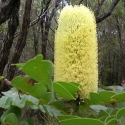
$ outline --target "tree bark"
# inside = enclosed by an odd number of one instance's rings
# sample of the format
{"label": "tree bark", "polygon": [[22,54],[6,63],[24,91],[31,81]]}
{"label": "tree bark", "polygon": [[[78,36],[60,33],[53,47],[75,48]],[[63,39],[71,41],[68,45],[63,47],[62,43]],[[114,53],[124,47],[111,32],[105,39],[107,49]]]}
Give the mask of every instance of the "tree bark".
{"label": "tree bark", "polygon": [[[18,63],[19,60],[22,53],[24,46],[25,48],[27,36],[30,22],[30,12],[31,8],[32,0],[26,0],[25,5],[25,9],[23,19],[22,30],[18,40],[17,45],[16,45],[14,54],[12,58],[11,64],[15,64]],[[8,74],[8,79],[11,80],[14,76],[14,75],[16,68],[15,66],[10,66],[10,68]]]}
{"label": "tree bark", "polygon": [[120,0],[114,0],[111,5],[111,6],[108,11],[99,16],[96,17],[96,23],[100,23],[101,22],[105,19],[111,15],[114,9]]}
{"label": "tree bark", "polygon": [[13,10],[12,15],[10,17],[8,24],[8,34],[5,40],[4,41],[4,45],[0,52],[0,75],[4,74],[3,73],[3,71],[8,61],[8,57],[10,52],[10,50],[12,46],[13,41],[15,33],[19,24],[19,14],[18,13],[20,5],[20,1],[18,1],[18,3]]}
{"label": "tree bark", "polygon": [[13,12],[13,11],[20,1],[21,0],[10,0],[6,2],[3,2],[0,6],[0,25],[6,21],[8,19],[9,19]]}

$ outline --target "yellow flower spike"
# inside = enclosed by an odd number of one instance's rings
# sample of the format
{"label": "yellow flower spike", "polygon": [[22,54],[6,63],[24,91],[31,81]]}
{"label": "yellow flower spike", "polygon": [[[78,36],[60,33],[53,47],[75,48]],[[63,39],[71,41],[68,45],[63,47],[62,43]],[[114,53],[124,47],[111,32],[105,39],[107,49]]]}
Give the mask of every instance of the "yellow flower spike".
{"label": "yellow flower spike", "polygon": [[61,12],[59,19],[58,29],[57,30],[55,36],[55,49],[54,64],[55,68],[54,75],[54,80],[57,81],[74,82],[78,82],[80,85],[80,93],[82,98],[88,98],[90,92],[97,92],[98,86],[98,59],[97,44],[96,27],[95,18],[93,12],[91,11],[86,7],[82,5],[78,6],[70,6],[72,5],[64,7],[64,8]]}

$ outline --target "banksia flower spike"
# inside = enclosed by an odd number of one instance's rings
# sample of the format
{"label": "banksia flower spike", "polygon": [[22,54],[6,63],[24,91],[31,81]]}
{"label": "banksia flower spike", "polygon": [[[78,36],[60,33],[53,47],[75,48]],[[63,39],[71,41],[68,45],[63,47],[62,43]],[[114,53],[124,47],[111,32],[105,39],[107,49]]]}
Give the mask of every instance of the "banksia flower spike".
{"label": "banksia flower spike", "polygon": [[55,62],[54,61],[55,68],[54,79],[55,81],[76,82],[80,84],[80,94],[82,98],[84,98],[89,97],[89,93],[92,92],[97,92],[98,86],[98,67],[97,60],[98,62],[97,49],[97,48],[96,25],[94,15],[88,8],[82,5],[78,6],[74,6],[74,7],[70,5],[71,6],[66,6],[61,12],[59,19],[58,29],[57,29],[55,37],[55,54],[54,58]]}

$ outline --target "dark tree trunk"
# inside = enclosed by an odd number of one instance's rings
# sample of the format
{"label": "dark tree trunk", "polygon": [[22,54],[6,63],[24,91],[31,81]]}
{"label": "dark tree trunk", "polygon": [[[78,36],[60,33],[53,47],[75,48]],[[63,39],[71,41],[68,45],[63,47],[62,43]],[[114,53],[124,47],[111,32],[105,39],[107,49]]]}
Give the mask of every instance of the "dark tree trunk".
{"label": "dark tree trunk", "polygon": [[37,31],[36,29],[33,25],[33,33],[34,43],[34,47],[33,47],[35,51],[35,55],[39,54],[38,53],[38,47],[39,35],[39,28]]}
{"label": "dark tree trunk", "polygon": [[[32,0],[26,0],[25,5],[25,9],[23,19],[22,30],[18,40],[17,45],[16,45],[14,54],[12,58],[11,64],[15,64],[18,63],[19,60],[22,53],[24,46],[25,48],[27,36],[30,22],[30,12],[31,8]],[[10,66],[10,68],[8,74],[8,79],[11,80],[14,76],[14,75],[16,68],[15,66]]]}
{"label": "dark tree trunk", "polygon": [[19,14],[18,13],[20,5],[20,1],[18,1],[18,3],[13,10],[13,12],[11,16],[10,15],[10,19],[8,23],[8,34],[5,40],[4,41],[4,45],[0,52],[0,75],[4,74],[3,73],[3,71],[8,61],[8,58],[12,44],[13,43],[14,35],[16,31],[19,24]]}
{"label": "dark tree trunk", "polygon": [[[7,19],[9,19],[13,12],[13,11],[18,4],[19,4],[20,0],[10,0],[6,2],[6,3],[5,5],[5,0],[4,0],[0,7],[0,24],[4,23]],[[18,12],[18,9],[17,10]]]}
{"label": "dark tree trunk", "polygon": [[52,19],[55,13],[55,10],[58,6],[61,1],[62,0],[55,0],[53,4],[54,6],[52,11],[49,17],[47,14],[47,12],[46,12],[49,6],[51,0],[50,1],[48,0],[46,3],[45,8],[43,12],[44,14],[45,12],[45,14],[41,20],[41,29],[42,37],[41,52],[42,54],[44,59],[46,59],[46,53],[47,49],[48,37],[51,24]]}

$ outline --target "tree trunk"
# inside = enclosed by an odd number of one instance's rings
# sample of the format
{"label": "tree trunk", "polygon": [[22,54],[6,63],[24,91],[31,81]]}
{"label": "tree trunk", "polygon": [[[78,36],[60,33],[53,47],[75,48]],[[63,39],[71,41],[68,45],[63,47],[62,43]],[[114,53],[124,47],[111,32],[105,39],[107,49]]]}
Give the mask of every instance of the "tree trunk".
{"label": "tree trunk", "polygon": [[8,24],[8,34],[4,41],[4,45],[0,52],[0,75],[4,74],[3,73],[3,71],[8,61],[8,57],[10,52],[10,50],[12,46],[13,41],[15,33],[19,24],[19,14],[18,13],[20,5],[20,1],[18,1],[18,3],[13,10],[12,15],[10,17]]}
{"label": "tree trunk", "polygon": [[[18,63],[19,60],[22,53],[24,46],[25,48],[27,36],[30,22],[30,12],[31,8],[32,0],[26,0],[25,5],[25,9],[23,19],[22,30],[18,40],[17,45],[16,45],[14,54],[12,58],[11,64],[15,64]],[[14,76],[14,75],[16,68],[15,66],[10,66],[8,74],[8,79],[11,80]]]}

